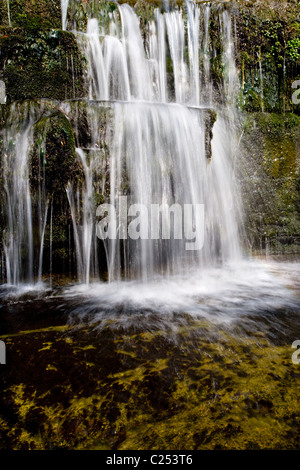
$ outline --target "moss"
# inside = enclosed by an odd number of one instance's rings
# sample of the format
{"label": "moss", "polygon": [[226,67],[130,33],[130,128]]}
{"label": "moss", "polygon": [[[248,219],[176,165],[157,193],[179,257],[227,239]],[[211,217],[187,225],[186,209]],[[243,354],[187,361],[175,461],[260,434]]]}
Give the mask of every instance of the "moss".
{"label": "moss", "polygon": [[8,15],[7,2],[1,2],[0,7],[0,26],[2,25],[8,26],[9,24],[9,19]]}
{"label": "moss", "polygon": [[[256,0],[249,2],[240,2],[236,13],[238,44],[238,53],[244,97],[243,109],[251,112],[263,109],[270,112],[279,112],[286,110],[298,113],[298,108],[291,103],[291,84],[300,74],[300,54],[298,38],[300,33],[299,8],[296,1],[266,2]],[[260,68],[262,72],[261,77]]]}
{"label": "moss", "polygon": [[[50,255],[49,251],[51,245],[52,251],[52,272],[64,272],[69,261],[70,241],[69,227],[71,223],[70,209],[67,198],[66,189],[69,182],[74,180],[74,175],[76,171],[75,138],[71,123],[65,114],[54,108],[51,115],[46,117],[42,117],[34,126],[34,136],[35,146],[31,158],[31,185],[33,197],[33,218],[38,226],[38,216],[39,212],[37,195],[39,194],[40,188],[44,188],[48,204],[48,221],[45,231],[44,269],[45,273],[50,269],[49,264]],[[52,229],[50,233],[50,215],[52,211],[53,217]]]}
{"label": "moss", "polygon": [[60,100],[81,96],[83,92],[82,61],[74,36],[68,32],[50,31],[32,31],[20,29],[12,29],[7,35],[7,30],[3,30],[0,39],[1,54],[0,61],[1,78],[6,82],[7,97],[10,101],[39,98],[44,98]]}
{"label": "moss", "polygon": [[260,130],[264,136],[264,166],[267,172],[274,178],[285,180],[289,178],[291,183],[296,178],[298,174],[297,153],[296,143],[295,140],[299,132],[300,126],[300,118],[292,114],[287,114],[283,115],[258,113],[255,118]]}

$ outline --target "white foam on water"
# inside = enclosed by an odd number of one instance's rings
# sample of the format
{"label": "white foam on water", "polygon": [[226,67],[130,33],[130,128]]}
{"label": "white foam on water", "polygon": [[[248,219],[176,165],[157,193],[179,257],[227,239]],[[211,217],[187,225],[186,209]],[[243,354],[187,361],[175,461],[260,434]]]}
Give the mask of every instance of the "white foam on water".
{"label": "white foam on water", "polygon": [[244,317],[255,315],[271,314],[276,316],[276,312],[287,309],[300,313],[300,291],[294,283],[295,278],[299,279],[300,271],[300,263],[284,263],[253,261],[244,260],[238,263],[211,269],[189,271],[184,274],[167,279],[159,277],[145,284],[137,281],[120,281],[109,283],[94,283],[89,286],[83,284],[70,287],[64,291],[64,298],[71,300],[81,299],[81,305],[75,307],[74,313],[80,316],[90,318],[93,323],[98,320],[119,318],[120,314],[124,316],[124,322],[130,322],[132,313],[140,315],[151,314],[158,314],[162,321],[175,314],[188,314],[195,318],[203,318],[216,323],[228,324]]}

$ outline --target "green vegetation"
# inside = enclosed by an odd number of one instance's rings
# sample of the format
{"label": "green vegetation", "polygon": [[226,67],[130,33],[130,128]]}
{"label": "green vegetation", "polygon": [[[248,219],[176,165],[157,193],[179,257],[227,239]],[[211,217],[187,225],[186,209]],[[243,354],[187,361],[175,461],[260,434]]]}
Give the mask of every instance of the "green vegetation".
{"label": "green vegetation", "polygon": [[[10,16],[12,27],[22,27],[28,29],[40,29],[59,28],[61,24],[61,19],[60,0],[38,0],[40,1],[32,0],[9,0],[10,10]],[[3,1],[0,10],[0,25],[8,25],[8,19],[7,2]]]}
{"label": "green vegetation", "polygon": [[81,96],[83,92],[82,59],[79,53],[76,41],[73,35],[67,32],[57,31],[34,31],[26,29],[4,29],[0,38],[0,47],[1,51],[0,62],[0,78],[5,81],[9,101],[42,98],[61,100]]}

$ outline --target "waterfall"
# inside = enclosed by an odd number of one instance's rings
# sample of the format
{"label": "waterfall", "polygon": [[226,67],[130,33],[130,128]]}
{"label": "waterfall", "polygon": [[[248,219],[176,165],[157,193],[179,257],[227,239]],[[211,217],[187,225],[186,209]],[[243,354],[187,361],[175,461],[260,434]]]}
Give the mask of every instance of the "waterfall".
{"label": "waterfall", "polygon": [[238,75],[235,63],[235,46],[232,31],[233,27],[230,13],[226,10],[212,11],[210,4],[198,5],[190,1],[186,1],[186,10],[178,9],[163,13],[156,9],[153,20],[149,21],[146,31],[140,27],[139,19],[132,8],[126,4],[118,5],[118,11],[111,14],[109,27],[101,26],[96,18],[89,18],[86,34],[79,33],[77,37],[79,45],[88,62],[88,77],[89,99],[104,100],[140,100],[160,102],[174,102],[196,106],[206,106],[219,107],[219,103],[212,98],[213,84],[211,74],[211,58],[218,53],[211,50],[210,31],[210,22],[212,15],[219,15],[220,31],[223,49],[223,65],[224,71],[223,88],[224,98],[230,106],[234,106],[238,85]]}
{"label": "waterfall", "polygon": [[205,95],[202,95],[208,104],[212,104],[212,92],[213,94],[212,85],[211,79],[210,48],[209,25],[211,12],[211,8],[209,4],[205,8],[203,14],[204,24],[203,29],[204,27],[203,51],[203,86],[205,90]]}
{"label": "waterfall", "polygon": [[223,55],[224,73],[224,85],[225,99],[228,106],[233,106],[235,102],[236,96],[238,89],[238,76],[235,63],[234,44],[232,33],[232,23],[231,18],[229,12],[225,10],[222,14],[220,19],[221,25],[221,30],[224,53]]}
{"label": "waterfall", "polygon": [[49,265],[50,283],[50,287],[52,287],[52,283],[53,267],[53,201],[51,201],[50,220],[50,242]]}
{"label": "waterfall", "polygon": [[[41,236],[40,247],[39,265],[38,274],[38,282],[40,283],[42,282],[43,266],[44,243],[47,220],[48,210],[48,205],[47,203],[45,210],[44,217],[43,215],[40,219],[41,224],[40,229]],[[51,211],[51,215],[52,217],[52,213]],[[51,208],[52,210],[52,205]]]}
{"label": "waterfall", "polygon": [[[229,183],[230,169],[225,149],[226,136],[222,122],[218,123],[213,149],[216,158],[208,166],[205,151],[205,138],[203,121],[200,115],[181,105],[173,104],[167,105],[135,102],[124,105],[118,102],[114,106],[114,135],[118,135],[113,144],[111,158],[110,177],[111,205],[117,208],[117,215],[121,211],[118,200],[124,186],[130,189],[130,204],[142,204],[149,210],[144,214],[140,214],[140,230],[146,232],[145,239],[127,240],[124,248],[121,239],[108,241],[109,267],[110,280],[120,279],[122,275],[129,279],[133,277],[145,280],[157,273],[168,275],[180,272],[185,269],[226,260],[237,255],[239,250],[238,235],[234,218],[234,196]],[[186,252],[186,240],[164,237],[163,233],[152,238],[147,236],[154,228],[149,224],[151,205],[161,212],[161,227],[170,227],[169,208],[176,206],[176,210],[185,210],[188,204],[195,206],[202,204],[205,208],[205,243],[202,250]],[[126,170],[126,181],[124,181],[124,166]],[[180,218],[185,215],[180,213]]]}
{"label": "waterfall", "polygon": [[35,276],[35,264],[38,280],[42,281],[44,242],[48,211],[48,197],[46,193],[44,175],[45,171],[44,164],[39,162],[37,166],[37,183],[38,187],[35,195],[32,194],[31,182],[32,170],[32,153],[34,145],[34,124],[47,114],[43,105],[39,106],[33,103],[26,102],[22,105],[16,104],[10,105],[6,125],[0,132],[1,151],[3,155],[1,167],[3,182],[3,208],[4,226],[2,243],[5,262],[5,277],[8,284],[17,285],[23,282],[33,283]]}
{"label": "waterfall", "polygon": [[4,81],[0,80],[0,104],[6,104],[6,87]]}
{"label": "waterfall", "polygon": [[[171,274],[178,271],[185,261],[185,240],[165,239],[162,234],[147,239],[153,228],[149,221],[151,204],[162,206],[162,224],[170,226],[167,208],[180,203],[179,211],[187,204],[199,204],[208,202],[207,194],[204,188],[206,184],[206,163],[203,128],[197,117],[186,108],[178,105],[145,104],[138,102],[125,105],[116,103],[114,107],[114,135],[118,135],[113,144],[111,159],[110,184],[111,196],[110,203],[117,208],[119,214],[118,198],[125,183],[130,189],[130,204],[143,204],[147,210],[145,214],[140,214],[141,233],[144,229],[147,235],[137,240],[128,240],[125,247],[125,254],[120,240],[109,241],[109,269],[110,279],[121,278],[122,255],[124,259],[124,273],[126,278],[136,277],[145,280],[152,276],[158,268],[161,274]],[[189,253],[190,262],[199,260],[204,254],[200,251]],[[126,169],[126,183],[124,179],[124,165]]]}
{"label": "waterfall", "polygon": [[193,104],[198,106],[200,103],[200,75],[199,52],[199,43],[200,13],[200,9],[196,7],[195,3],[187,2],[188,18],[188,41],[189,61],[190,75],[192,84],[191,95],[190,99]]}
{"label": "waterfall", "polygon": [[156,85],[157,89],[156,94],[158,97],[158,101],[163,102],[168,101],[167,78],[166,53],[166,45],[165,41],[166,33],[166,28],[164,19],[157,8],[155,15],[156,21],[151,23],[149,27],[149,59],[152,64],[152,81],[158,85]]}
{"label": "waterfall", "polygon": [[[238,220],[240,210],[232,159],[235,150],[234,127],[234,102],[237,90],[237,71],[235,65],[231,18],[226,10],[221,9],[218,14],[222,34],[224,77],[223,86],[224,107],[213,101],[213,85],[210,74],[210,36],[209,25],[211,13],[210,5],[197,6],[194,2],[186,2],[186,11],[179,9],[162,13],[157,9],[144,36],[134,10],[126,4],[118,5],[118,11],[111,15],[109,27],[101,27],[95,18],[89,19],[86,34],[78,34],[78,43],[88,60],[88,79],[89,99],[109,101],[113,114],[112,138],[110,145],[110,158],[109,179],[110,197],[106,202],[116,209],[118,236],[104,240],[109,279],[113,281],[123,278],[147,281],[156,274],[169,275],[178,273],[196,266],[205,266],[237,259],[241,256]],[[186,251],[186,239],[164,237],[163,230],[171,230],[170,214],[183,209],[188,205],[204,207],[204,245],[201,251]],[[76,223],[74,199],[70,195],[77,249],[78,265],[84,266],[85,278],[88,283],[88,265],[91,254],[78,234],[87,229],[86,222]],[[205,105],[217,108],[219,118],[213,130],[212,161],[208,162],[205,147],[205,120],[201,111]],[[145,209],[138,213],[139,235],[134,239],[120,234],[128,233],[120,221],[129,203],[132,208],[142,204]],[[85,194],[81,196],[82,208],[91,213],[85,202],[93,178],[86,168],[82,151],[80,155],[86,175]],[[162,231],[151,238],[153,217],[160,218]],[[95,118],[89,125],[99,134]],[[167,68],[168,59],[172,65],[172,78]],[[95,153],[89,163],[95,166],[94,158],[99,158]],[[152,205],[159,212],[151,214]],[[84,239],[91,246],[91,236]]]}

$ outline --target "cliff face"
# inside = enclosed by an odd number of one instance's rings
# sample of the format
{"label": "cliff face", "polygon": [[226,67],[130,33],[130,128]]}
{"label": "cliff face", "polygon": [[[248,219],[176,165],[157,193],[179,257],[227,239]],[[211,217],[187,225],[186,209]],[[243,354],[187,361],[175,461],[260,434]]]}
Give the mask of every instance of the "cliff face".
{"label": "cliff face", "polygon": [[236,15],[237,57],[241,83],[240,107],[243,112],[242,116],[241,143],[242,155],[244,203],[249,247],[273,253],[290,253],[299,252],[300,217],[300,119],[300,105],[297,91],[300,87],[298,81],[300,77],[300,5],[298,1],[267,1],[254,0],[247,2],[240,2],[232,8]]}
{"label": "cliff face", "polygon": [[[276,0],[243,0],[235,2],[229,1],[225,5],[232,13],[237,54],[236,58],[240,73],[241,93],[239,106],[247,112],[293,112],[300,115],[299,105],[292,102],[293,82],[300,78],[300,6],[297,0],[282,1]],[[35,87],[35,97],[58,99],[67,97],[72,98],[74,84],[71,69],[75,70],[77,81],[75,85],[77,98],[81,96],[81,59],[73,35],[61,32],[61,16],[60,1],[10,0],[8,13],[7,2],[2,2],[0,9],[0,23],[1,27],[0,44],[1,51],[0,78],[4,78],[12,99],[29,98],[34,95],[31,87]],[[98,17],[102,23],[108,20],[108,15],[117,8],[115,3],[99,0],[81,2],[70,0],[67,19],[68,30],[75,28],[83,30],[90,15]],[[146,23],[153,17],[155,8],[159,7],[163,9],[164,1],[134,1],[119,1],[132,5],[141,18],[141,24]],[[211,18],[211,42],[217,52],[220,48],[219,40],[220,32],[218,22]],[[211,59],[216,81],[222,72],[218,56]],[[52,82],[56,76],[56,85],[51,90],[37,89],[45,80]],[[222,2],[214,1],[210,3],[216,10]],[[182,1],[169,1],[170,5],[183,5]],[[9,20],[12,27],[8,32]],[[23,86],[19,92],[20,80]]]}
{"label": "cliff face", "polygon": [[[240,80],[240,93],[238,97],[238,105],[240,112],[240,144],[241,176],[248,246],[252,249],[266,248],[275,252],[298,251],[297,240],[300,227],[300,165],[299,161],[300,109],[296,81],[300,79],[300,5],[298,1],[251,0],[247,1],[226,2],[226,6],[231,12],[233,21],[236,56]],[[85,59],[79,49],[74,34],[61,30],[61,12],[60,1],[11,0],[0,4],[0,79],[6,84],[7,104],[20,100],[54,100],[57,107],[60,100],[86,97],[85,82]],[[62,134],[73,144],[68,146],[68,161],[73,164],[78,137],[71,126],[66,126],[65,117],[57,108],[55,116],[47,119],[48,147],[55,156],[55,162],[65,158],[65,147],[60,144]],[[84,29],[89,15],[93,14],[105,22],[116,7],[116,3],[99,0],[78,2],[70,0],[67,19],[68,29],[76,28]],[[212,15],[210,40],[216,53],[211,59],[211,69],[216,91],[223,72],[221,60],[220,26]],[[164,8],[164,2],[139,0],[119,3],[129,3],[136,9],[144,26],[153,17],[155,7]],[[65,219],[62,230],[57,234],[58,250],[62,250],[69,223]],[[58,196],[56,204],[61,204],[60,218],[64,220],[67,204],[64,196]],[[3,129],[6,124],[6,114],[3,108],[0,125]],[[212,8],[217,10],[220,2],[212,2]],[[175,7],[175,2],[170,1],[170,6]],[[84,128],[78,135],[84,134]],[[177,2],[179,6],[185,2]]]}

